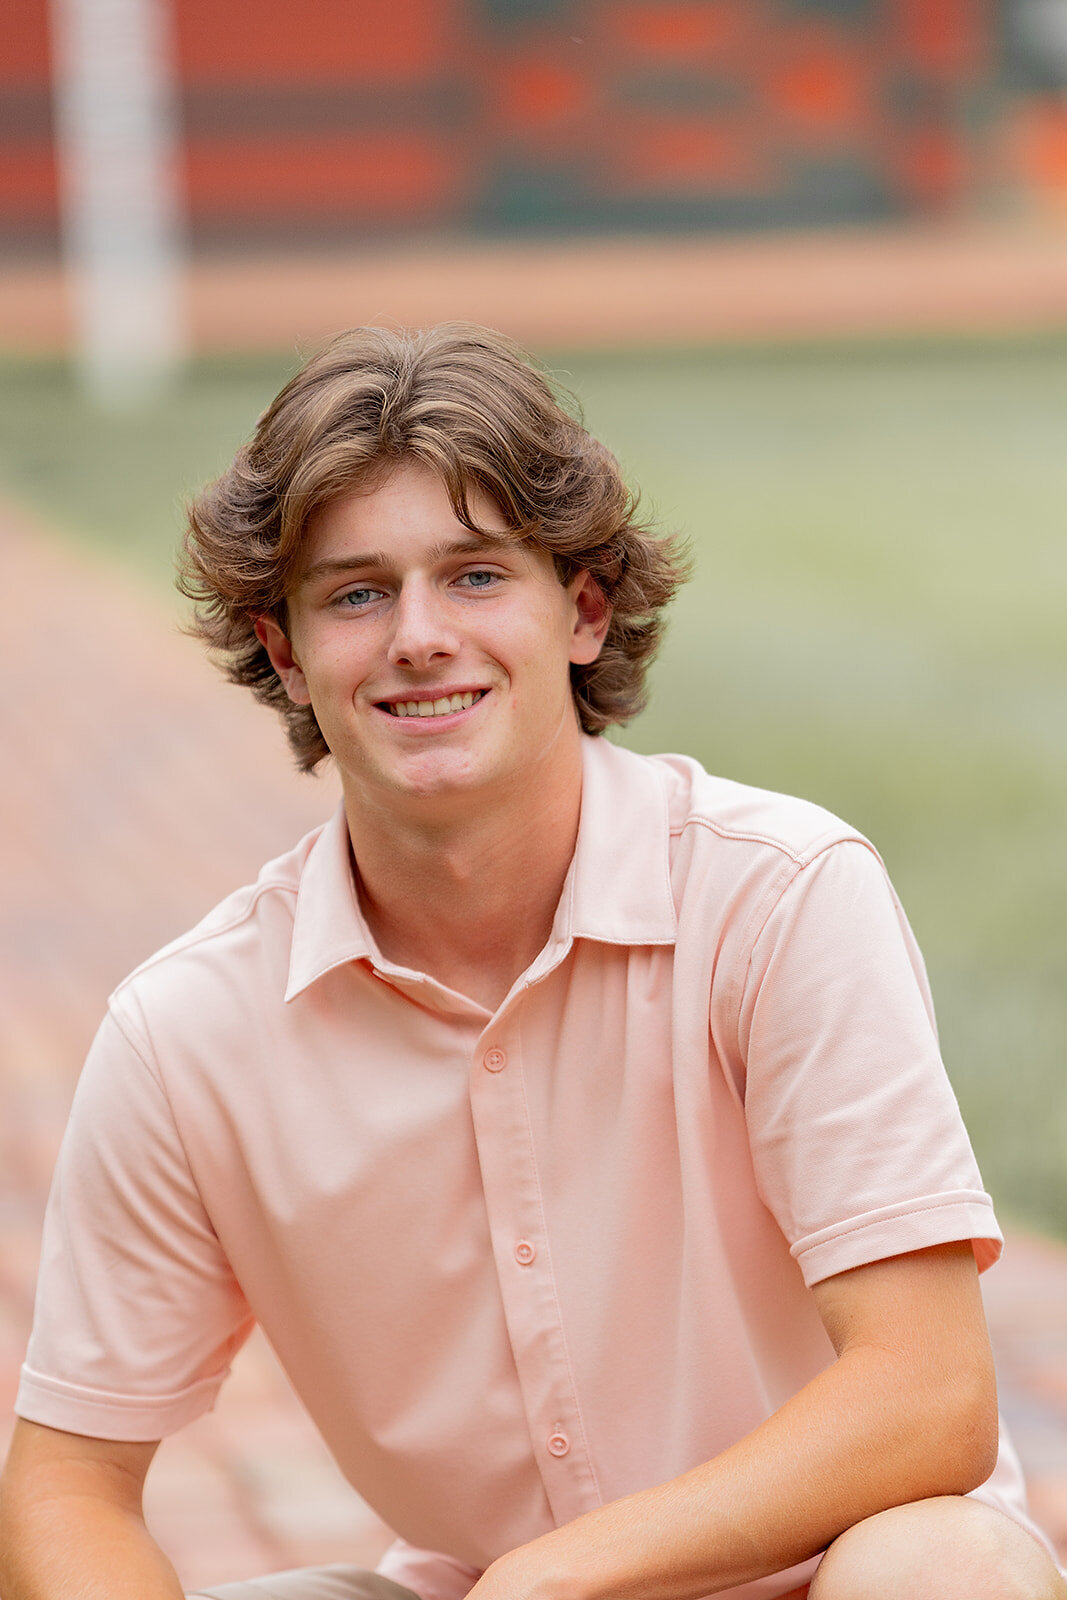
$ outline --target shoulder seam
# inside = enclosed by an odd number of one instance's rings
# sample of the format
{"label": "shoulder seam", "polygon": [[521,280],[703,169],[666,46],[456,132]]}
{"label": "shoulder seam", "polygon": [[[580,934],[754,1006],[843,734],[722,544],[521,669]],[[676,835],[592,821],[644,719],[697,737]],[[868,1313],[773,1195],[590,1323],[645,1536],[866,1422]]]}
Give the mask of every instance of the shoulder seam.
{"label": "shoulder seam", "polygon": [[[199,1193],[185,1136],[181,1127],[163,1074],[149,1037],[139,1041],[132,1032],[128,1019],[122,1018],[112,996],[108,1003],[108,1014],[125,1041],[155,1086],[166,1108],[166,1112],[181,1150],[189,1177]],[[214,1233],[214,1226],[207,1218]],[[208,1215],[205,1205],[204,1214]]]}
{"label": "shoulder seam", "polygon": [[256,909],[259,899],[269,892],[280,892],[295,899],[298,892],[298,886],[275,881],[252,885],[248,903],[241,911],[222,925],[200,930],[194,929],[172,941],[145,959],[114,988],[113,997],[119,995],[141,975],[178,954],[230,932],[249,919]]}
{"label": "shoulder seam", "polygon": [[844,825],[819,837],[803,852],[799,852],[780,839],[753,830],[733,829],[699,813],[690,813],[673,833],[680,834],[691,824],[702,827],[724,839],[763,845],[776,850],[802,868],[807,865],[826,849],[837,843],[855,842],[872,849],[868,841],[860,834]]}
{"label": "shoulder seam", "polygon": [[794,870],[784,874],[768,892],[753,911],[741,940],[741,948],[745,955],[743,972],[737,974],[731,999],[732,1031],[739,1058],[743,1056],[739,1028],[745,993],[748,988],[756,946],[772,916],[801,875],[831,849],[840,844],[857,844],[876,860],[885,872],[884,864],[876,849],[864,836],[850,830],[846,830],[829,838],[823,838],[804,858],[786,849],[782,851],[794,864]]}
{"label": "shoulder seam", "polygon": [[[748,944],[748,959],[747,968],[750,969],[755,947],[773,913],[801,874],[813,865],[820,857],[839,844],[857,844],[876,860],[885,872],[884,863],[872,843],[859,834],[849,831],[821,841],[805,856],[798,856],[787,850],[785,852],[794,862],[797,870],[789,875],[774,892],[766,896],[769,903],[765,914],[760,921]],[[748,927],[754,924],[759,913],[757,908]],[[745,983],[747,987],[747,970]]]}
{"label": "shoulder seam", "polygon": [[148,1041],[135,1036],[128,1019],[122,1015],[115,1004],[113,996],[108,1003],[108,1013],[123,1038],[170,1105],[167,1093]]}

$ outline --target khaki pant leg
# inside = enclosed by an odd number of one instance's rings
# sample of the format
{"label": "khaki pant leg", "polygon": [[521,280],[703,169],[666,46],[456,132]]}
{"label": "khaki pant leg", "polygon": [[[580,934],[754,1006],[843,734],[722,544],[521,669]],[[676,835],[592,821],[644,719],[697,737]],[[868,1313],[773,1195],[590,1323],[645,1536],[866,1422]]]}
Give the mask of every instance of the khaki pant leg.
{"label": "khaki pant leg", "polygon": [[419,1600],[413,1592],[385,1577],[363,1569],[339,1565],[293,1570],[190,1592],[185,1600]]}

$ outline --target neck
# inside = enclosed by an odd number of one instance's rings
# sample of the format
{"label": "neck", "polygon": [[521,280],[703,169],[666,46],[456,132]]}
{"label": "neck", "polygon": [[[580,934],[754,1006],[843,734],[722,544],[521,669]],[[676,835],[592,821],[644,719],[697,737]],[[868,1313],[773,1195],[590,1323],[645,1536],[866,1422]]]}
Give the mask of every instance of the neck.
{"label": "neck", "polygon": [[545,784],[525,782],[486,807],[468,798],[450,808],[419,813],[419,808],[386,809],[366,804],[366,797],[346,793],[346,809],[365,916],[381,952],[389,961],[424,972],[493,1011],[546,943],[576,843],[581,797],[581,747],[576,745],[568,772],[547,774]]}

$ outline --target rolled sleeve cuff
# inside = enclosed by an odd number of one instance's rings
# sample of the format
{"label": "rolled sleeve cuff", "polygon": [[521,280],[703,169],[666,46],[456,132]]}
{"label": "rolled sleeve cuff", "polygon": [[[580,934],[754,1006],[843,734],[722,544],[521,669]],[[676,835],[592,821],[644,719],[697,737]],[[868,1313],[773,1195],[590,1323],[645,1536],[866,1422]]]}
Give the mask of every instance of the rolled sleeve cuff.
{"label": "rolled sleeve cuff", "polygon": [[792,1245],[791,1253],[800,1266],[808,1287],[838,1273],[896,1255],[964,1239],[972,1242],[979,1271],[984,1271],[998,1259],[1004,1242],[988,1195],[980,1190],[963,1190],[926,1196],[873,1210],[807,1235]]}
{"label": "rolled sleeve cuff", "polygon": [[37,1373],[26,1365],[22,1369],[14,1410],[24,1419],[66,1432],[124,1442],[151,1442],[175,1432],[212,1408],[225,1373],[205,1378],[183,1390],[167,1396],[134,1396],[87,1388]]}

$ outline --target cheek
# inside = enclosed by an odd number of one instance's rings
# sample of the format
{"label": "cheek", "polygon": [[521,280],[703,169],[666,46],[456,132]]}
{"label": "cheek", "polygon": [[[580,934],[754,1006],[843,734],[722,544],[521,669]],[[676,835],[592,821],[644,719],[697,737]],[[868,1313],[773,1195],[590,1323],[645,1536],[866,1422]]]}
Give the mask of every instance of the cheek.
{"label": "cheek", "polygon": [[305,660],[305,670],[308,680],[336,692],[349,684],[355,686],[365,677],[367,665],[367,651],[357,649],[355,639],[326,636],[312,641]]}

